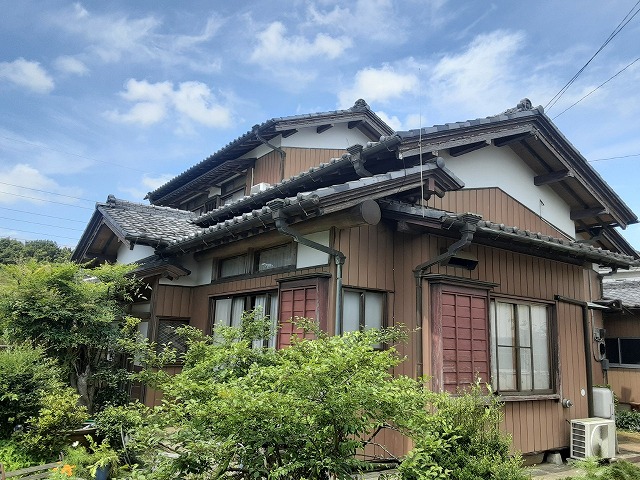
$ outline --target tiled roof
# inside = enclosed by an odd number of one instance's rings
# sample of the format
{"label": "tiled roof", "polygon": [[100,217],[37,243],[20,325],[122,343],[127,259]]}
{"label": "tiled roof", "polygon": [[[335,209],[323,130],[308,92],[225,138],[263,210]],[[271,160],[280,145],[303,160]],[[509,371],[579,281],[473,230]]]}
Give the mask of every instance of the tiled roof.
{"label": "tiled roof", "polygon": [[622,300],[623,306],[631,308],[640,308],[640,278],[634,279],[608,279],[603,281],[603,298],[611,300]]}
{"label": "tiled roof", "polygon": [[165,245],[187,233],[199,230],[192,222],[194,216],[191,212],[165,207],[152,206],[118,199],[110,195],[106,203],[97,204],[97,209],[118,231],[121,235],[128,239],[135,239],[158,245]]}
{"label": "tiled roof", "polygon": [[[480,220],[477,225],[475,237],[484,237],[491,240],[491,243],[505,242],[514,248],[519,245],[526,245],[532,255],[539,253],[555,252],[597,263],[626,267],[637,264],[637,260],[630,256],[616,253],[572,240],[556,238],[536,232],[520,229],[514,226],[507,226],[503,224],[497,224],[490,221]],[[417,218],[424,216],[431,218],[438,218],[444,224],[450,225],[456,223],[458,214],[430,208],[422,208],[400,202],[384,203],[383,210],[404,213]]]}
{"label": "tiled roof", "polygon": [[370,109],[364,100],[358,100],[350,109],[273,118],[253,127],[252,129],[226,145],[210,156],[178,175],[168,182],[146,195],[152,202],[160,199],[174,190],[202,175],[212,168],[227,160],[237,158],[262,144],[256,133],[268,140],[279,134],[275,127],[279,124],[289,124],[294,125],[314,121],[325,121],[330,122],[338,120],[346,121],[352,118],[367,118],[383,135],[389,135],[393,133],[392,129],[374,113]]}
{"label": "tiled roof", "polygon": [[640,308],[640,266],[626,270],[621,270],[608,273],[604,271],[599,272],[603,275],[602,279],[603,297],[606,300],[622,300],[623,307],[632,308]]}

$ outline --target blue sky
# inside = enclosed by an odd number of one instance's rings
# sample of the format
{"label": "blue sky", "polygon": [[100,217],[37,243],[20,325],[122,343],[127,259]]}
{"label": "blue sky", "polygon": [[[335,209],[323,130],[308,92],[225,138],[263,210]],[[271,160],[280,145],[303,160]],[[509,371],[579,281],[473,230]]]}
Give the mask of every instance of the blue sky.
{"label": "blue sky", "polygon": [[[265,120],[274,117],[345,108],[361,97],[394,128],[407,129],[492,115],[514,106],[524,96],[537,105],[545,105],[596,51],[635,4],[636,0],[495,1],[399,0],[188,1],[48,2],[0,0],[2,15],[0,19],[0,237],[55,240],[60,245],[75,246],[97,202],[106,200],[108,194],[141,202],[145,194]],[[640,23],[639,14],[602,50],[548,114],[568,138],[636,213],[640,213],[639,163],[640,159],[640,60],[564,114],[565,109],[639,57]],[[635,248],[640,248],[640,227],[634,225],[622,232]]]}

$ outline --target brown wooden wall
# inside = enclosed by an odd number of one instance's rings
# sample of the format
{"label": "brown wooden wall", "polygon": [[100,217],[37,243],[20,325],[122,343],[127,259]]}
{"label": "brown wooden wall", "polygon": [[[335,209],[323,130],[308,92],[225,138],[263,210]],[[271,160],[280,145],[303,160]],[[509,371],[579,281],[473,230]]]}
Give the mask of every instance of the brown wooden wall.
{"label": "brown wooden wall", "polygon": [[286,155],[283,166],[282,160],[279,152],[273,151],[257,159],[254,169],[253,176],[253,184],[264,182],[268,183],[272,185],[290,177],[304,172],[317,165],[328,162],[333,158],[337,158],[344,154],[347,150],[337,149],[307,148],[296,148],[284,147]]}
{"label": "brown wooden wall", "polygon": [[608,384],[609,384],[621,403],[640,403],[640,370],[636,368],[611,368],[608,372]]}
{"label": "brown wooden wall", "polygon": [[[609,370],[607,376],[608,382],[602,382],[609,384],[622,403],[632,403],[640,402],[640,369],[632,368],[624,368],[614,367]],[[606,332],[606,336],[610,338],[618,337],[625,338],[640,338],[640,318],[627,312],[625,312],[607,315],[605,324]]]}
{"label": "brown wooden wall", "polygon": [[190,287],[185,287],[166,285],[160,284],[156,288],[155,296],[156,300],[153,307],[153,314],[157,317],[174,317],[189,318],[191,315],[190,311],[192,290]]}
{"label": "brown wooden wall", "polygon": [[447,193],[442,199],[434,195],[426,204],[431,207],[447,211],[460,213],[469,212],[480,214],[484,220],[489,220],[495,223],[518,227],[522,230],[527,230],[565,239],[566,234],[555,228],[545,221],[537,214],[529,209],[499,188],[491,188],[465,189]]}

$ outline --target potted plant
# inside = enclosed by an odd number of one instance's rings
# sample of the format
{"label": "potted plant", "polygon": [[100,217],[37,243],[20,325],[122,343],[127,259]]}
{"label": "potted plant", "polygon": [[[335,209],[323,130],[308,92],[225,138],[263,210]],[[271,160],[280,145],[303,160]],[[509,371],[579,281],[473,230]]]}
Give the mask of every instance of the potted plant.
{"label": "potted plant", "polygon": [[90,473],[93,478],[97,480],[105,480],[109,479],[111,474],[115,473],[120,462],[120,460],[118,452],[111,448],[108,441],[106,440],[98,444],[89,436],[87,436],[89,441],[92,452],[92,459],[93,463],[89,468]]}

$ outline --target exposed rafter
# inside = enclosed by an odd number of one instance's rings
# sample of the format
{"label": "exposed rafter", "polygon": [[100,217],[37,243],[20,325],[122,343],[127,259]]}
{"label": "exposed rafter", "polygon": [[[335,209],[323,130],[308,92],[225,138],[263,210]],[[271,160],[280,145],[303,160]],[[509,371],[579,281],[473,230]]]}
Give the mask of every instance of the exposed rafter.
{"label": "exposed rafter", "polygon": [[571,210],[570,215],[571,220],[578,220],[604,214],[609,214],[610,212],[604,207],[598,207],[594,208],[577,210]]}
{"label": "exposed rafter", "polygon": [[327,130],[328,130],[333,127],[333,124],[326,124],[316,127],[316,133],[320,134]]}
{"label": "exposed rafter", "polygon": [[534,177],[534,185],[539,186],[546,185],[559,182],[564,180],[568,178],[573,178],[574,174],[567,170],[551,172]]}
{"label": "exposed rafter", "polygon": [[497,138],[493,140],[494,146],[501,147],[520,142],[527,138],[532,134],[528,133],[523,133],[525,134],[520,134],[502,137],[503,138]]}
{"label": "exposed rafter", "polygon": [[485,147],[491,144],[489,141],[480,141],[482,142],[477,142],[466,145],[459,146],[450,148],[449,153],[450,156],[455,157],[463,155]]}

